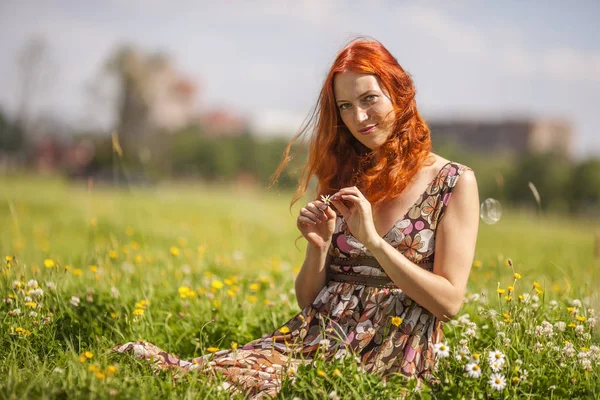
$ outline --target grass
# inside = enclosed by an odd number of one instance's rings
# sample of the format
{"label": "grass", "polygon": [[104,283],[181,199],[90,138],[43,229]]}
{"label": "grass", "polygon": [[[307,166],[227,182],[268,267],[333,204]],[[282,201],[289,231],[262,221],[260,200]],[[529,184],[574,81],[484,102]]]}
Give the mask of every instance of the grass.
{"label": "grass", "polygon": [[[301,201],[289,212],[291,193],[178,183],[148,188],[119,189],[68,183],[53,177],[0,177],[0,256],[17,256],[0,269],[0,357],[0,398],[230,398],[218,383],[200,375],[185,376],[183,384],[175,384],[170,374],[154,375],[149,366],[130,357],[119,357],[109,351],[115,344],[138,339],[147,340],[185,359],[208,353],[209,348],[230,348],[233,342],[241,345],[279,327],[299,311],[293,292],[293,280],[303,260],[305,241],[296,239],[295,217]],[[440,360],[438,375],[443,385],[433,385],[411,395],[426,398],[461,398],[516,397],[539,398],[593,398],[600,395],[598,386],[600,354],[594,353],[599,341],[593,311],[599,307],[600,260],[594,258],[595,236],[600,229],[597,221],[505,210],[502,219],[492,226],[481,223],[475,260],[461,316],[444,327],[450,356]],[[299,369],[295,381],[285,382],[281,397],[324,398],[334,391],[339,398],[392,398],[415,383],[398,376],[384,385],[377,376],[361,373],[358,365],[348,360]],[[492,372],[484,359],[481,378],[467,378],[464,369],[468,361],[455,359],[461,348],[486,356],[488,351],[500,349],[507,360],[501,372],[507,381],[506,387],[496,392],[488,382]],[[33,278],[45,293],[28,303],[25,297]],[[535,333],[545,320],[554,326],[552,335]],[[559,321],[575,325],[560,331]],[[523,277],[515,281],[515,271]]]}

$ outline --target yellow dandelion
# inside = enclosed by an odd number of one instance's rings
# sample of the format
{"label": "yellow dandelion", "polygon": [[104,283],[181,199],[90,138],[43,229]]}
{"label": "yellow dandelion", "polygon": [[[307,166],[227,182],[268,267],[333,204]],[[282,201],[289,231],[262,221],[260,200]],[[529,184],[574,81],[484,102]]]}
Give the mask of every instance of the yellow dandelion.
{"label": "yellow dandelion", "polygon": [[248,300],[251,303],[255,303],[257,300],[258,299],[254,296],[250,296],[249,295]]}
{"label": "yellow dandelion", "polygon": [[233,351],[234,349],[234,351],[237,350],[238,346],[238,343],[234,341],[232,341],[230,345]]}
{"label": "yellow dandelion", "polygon": [[28,307],[33,308],[37,306],[37,303],[33,301],[30,301],[25,303],[25,305]]}
{"label": "yellow dandelion", "polygon": [[514,287],[513,286],[509,286],[508,285],[507,290],[509,293],[514,291]]}
{"label": "yellow dandelion", "polygon": [[512,378],[513,385],[514,384],[515,384],[519,382],[520,380],[520,378],[515,376],[515,377]]}
{"label": "yellow dandelion", "polygon": [[116,319],[117,317],[117,313],[113,312],[111,312],[110,315],[112,319]]}
{"label": "yellow dandelion", "polygon": [[473,267],[475,268],[479,268],[482,267],[482,262],[479,260],[475,260],[473,263]]}
{"label": "yellow dandelion", "polygon": [[587,319],[583,316],[577,316],[576,319],[581,322],[583,322]]}
{"label": "yellow dandelion", "polygon": [[139,264],[143,262],[143,257],[139,255],[138,254],[135,258],[135,262]]}
{"label": "yellow dandelion", "polygon": [[403,321],[402,317],[396,316],[392,318],[391,323],[395,326],[397,327],[401,325]]}
{"label": "yellow dandelion", "polygon": [[225,279],[224,282],[226,285],[230,286],[234,283],[233,282],[232,280],[228,278],[229,279]]}
{"label": "yellow dandelion", "polygon": [[533,283],[533,287],[536,288],[541,288],[541,284],[538,282],[534,281]]}
{"label": "yellow dandelion", "polygon": [[326,372],[322,370],[319,369],[317,372],[317,375],[320,377],[326,377]]}
{"label": "yellow dandelion", "polygon": [[81,269],[77,268],[76,267],[73,271],[73,274],[76,276],[81,276],[83,273]]}
{"label": "yellow dandelion", "polygon": [[568,327],[575,328],[576,326],[576,324],[574,323],[570,323],[569,322]]}
{"label": "yellow dandelion", "polygon": [[102,380],[105,378],[105,374],[101,372],[97,372],[95,375],[97,379]]}
{"label": "yellow dandelion", "polygon": [[208,346],[207,351],[209,351],[210,353],[214,353],[220,350],[219,349],[218,347],[211,347],[213,346],[209,347]]}
{"label": "yellow dandelion", "polygon": [[88,360],[87,359],[84,354],[82,354],[79,357],[79,361],[82,363],[84,363]]}
{"label": "yellow dandelion", "polygon": [[92,352],[88,351],[87,351],[83,353],[86,358],[89,359],[93,358],[93,356],[94,356]]}
{"label": "yellow dandelion", "polygon": [[501,295],[505,293],[505,290],[501,288],[499,288],[496,290],[499,295]]}
{"label": "yellow dandelion", "polygon": [[139,309],[135,309],[132,314],[135,316],[139,316],[144,315],[144,311],[145,312],[143,309],[137,308]]}
{"label": "yellow dandelion", "polygon": [[290,331],[289,327],[285,326],[283,326],[280,330],[280,331],[282,334],[286,334],[290,332]]}
{"label": "yellow dandelion", "polygon": [[211,284],[212,288],[219,289],[220,289],[225,285],[219,280],[213,280]]}
{"label": "yellow dandelion", "polygon": [[503,317],[506,319],[509,319],[510,317],[511,316],[507,313],[503,313]]}
{"label": "yellow dandelion", "polygon": [[109,257],[114,260],[118,258],[118,252],[116,250],[112,250],[110,251],[109,252]]}
{"label": "yellow dandelion", "polygon": [[538,294],[542,294],[543,292],[544,291],[540,288],[536,287],[535,290],[537,293]]}
{"label": "yellow dandelion", "polygon": [[55,266],[55,262],[51,259],[45,259],[44,262],[44,266],[47,268],[51,268]]}
{"label": "yellow dandelion", "polygon": [[20,327],[18,327],[14,330],[18,333],[20,333],[24,332],[24,328]]}
{"label": "yellow dandelion", "polygon": [[518,297],[521,302],[525,301],[525,297],[523,295],[519,295]]}
{"label": "yellow dandelion", "polygon": [[117,370],[117,367],[114,365],[110,365],[106,368],[105,373],[107,375],[112,375],[116,374]]}
{"label": "yellow dandelion", "polygon": [[98,372],[99,370],[99,369],[96,365],[92,364],[88,366],[88,371],[91,372]]}
{"label": "yellow dandelion", "polygon": [[170,249],[170,252],[172,256],[178,256],[180,252],[178,248],[174,246],[173,245]]}
{"label": "yellow dandelion", "polygon": [[258,291],[260,289],[260,285],[257,283],[252,283],[249,287],[250,290],[254,292]]}
{"label": "yellow dandelion", "polygon": [[89,265],[89,270],[94,273],[96,273],[98,271],[98,267],[95,265],[91,265],[90,267]]}
{"label": "yellow dandelion", "polygon": [[514,279],[517,280],[521,279],[521,277],[522,277],[520,273],[514,273],[513,276]]}
{"label": "yellow dandelion", "polygon": [[235,292],[232,290],[227,290],[227,295],[231,297],[234,297],[235,296]]}
{"label": "yellow dandelion", "polygon": [[512,301],[512,297],[510,296],[505,296],[504,298],[506,302],[508,302]]}
{"label": "yellow dandelion", "polygon": [[568,307],[567,310],[569,313],[574,313],[575,311],[575,307]]}
{"label": "yellow dandelion", "polygon": [[340,376],[342,375],[340,370],[337,368],[336,368],[333,373],[334,376]]}

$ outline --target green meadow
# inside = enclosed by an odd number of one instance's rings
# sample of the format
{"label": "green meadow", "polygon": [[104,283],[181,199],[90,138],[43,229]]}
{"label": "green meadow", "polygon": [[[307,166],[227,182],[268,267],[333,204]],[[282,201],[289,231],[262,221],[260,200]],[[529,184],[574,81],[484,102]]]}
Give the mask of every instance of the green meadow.
{"label": "green meadow", "polygon": [[[243,344],[279,327],[299,311],[293,291],[294,278],[302,263],[306,243],[295,227],[297,211],[307,200],[301,200],[290,209],[291,192],[178,182],[145,188],[112,187],[68,182],[56,177],[0,177],[0,363],[0,398],[12,399],[91,398],[162,399],[229,398],[219,379],[191,373],[178,380],[168,373],[156,374],[145,362],[111,352],[112,346],[141,338],[185,359]],[[504,208],[501,220],[489,226],[481,220],[476,253],[463,309],[444,329],[449,354],[440,354],[438,383],[414,390],[414,381],[397,375],[384,384],[379,377],[362,372],[352,359],[302,368],[284,384],[280,398],[398,398],[408,389],[408,398],[485,398],[584,399],[600,397],[600,336],[595,314],[600,308],[599,221]],[[487,360],[490,351],[500,351],[506,362],[495,372]]]}

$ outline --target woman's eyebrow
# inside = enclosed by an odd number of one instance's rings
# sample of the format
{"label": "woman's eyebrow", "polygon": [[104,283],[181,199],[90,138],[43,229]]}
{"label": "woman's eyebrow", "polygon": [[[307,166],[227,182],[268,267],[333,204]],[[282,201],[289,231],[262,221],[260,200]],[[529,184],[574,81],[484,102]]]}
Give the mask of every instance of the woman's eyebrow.
{"label": "woman's eyebrow", "polygon": [[[368,90],[356,97],[359,98],[360,98],[372,92],[376,93],[375,92],[375,91],[371,89]],[[336,100],[336,103],[343,102],[349,102],[346,100],[339,99],[341,100]]]}

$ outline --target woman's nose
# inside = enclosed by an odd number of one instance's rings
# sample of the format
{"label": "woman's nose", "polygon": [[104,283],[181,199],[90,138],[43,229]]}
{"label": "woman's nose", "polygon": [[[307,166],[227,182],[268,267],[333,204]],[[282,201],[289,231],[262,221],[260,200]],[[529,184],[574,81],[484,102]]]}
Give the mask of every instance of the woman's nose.
{"label": "woman's nose", "polygon": [[369,118],[368,113],[366,108],[358,107],[357,108],[357,121],[361,123],[365,122],[368,118]]}

